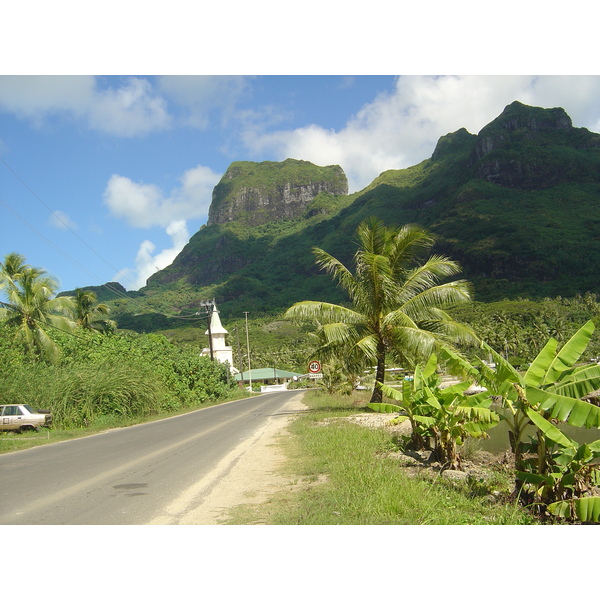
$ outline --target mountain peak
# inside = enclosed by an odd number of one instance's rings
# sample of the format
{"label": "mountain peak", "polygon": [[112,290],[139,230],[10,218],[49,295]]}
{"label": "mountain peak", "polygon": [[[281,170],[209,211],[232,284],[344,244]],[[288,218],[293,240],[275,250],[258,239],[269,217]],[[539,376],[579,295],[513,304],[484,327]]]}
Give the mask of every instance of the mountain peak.
{"label": "mountain peak", "polygon": [[460,129],[452,133],[447,134],[439,138],[438,142],[431,158],[434,161],[444,157],[449,154],[452,154],[464,148],[470,147],[476,136],[470,133],[464,128],[460,128]]}
{"label": "mountain peak", "polygon": [[564,109],[559,107],[551,108],[544,108],[525,105],[518,101],[514,101],[506,107],[500,115],[486,127],[499,126],[508,131],[514,131],[520,129],[526,129],[532,132],[538,132],[550,129],[567,131],[572,128],[572,121]]}
{"label": "mountain peak", "polygon": [[223,224],[234,221],[251,226],[256,226],[279,220],[289,220],[301,216],[310,202],[321,193],[337,195],[348,195],[348,184],[346,176],[340,166],[336,165],[321,167],[307,161],[288,158],[281,162],[266,161],[262,162],[239,161],[232,163],[213,191],[212,201],[209,211],[208,225]]}

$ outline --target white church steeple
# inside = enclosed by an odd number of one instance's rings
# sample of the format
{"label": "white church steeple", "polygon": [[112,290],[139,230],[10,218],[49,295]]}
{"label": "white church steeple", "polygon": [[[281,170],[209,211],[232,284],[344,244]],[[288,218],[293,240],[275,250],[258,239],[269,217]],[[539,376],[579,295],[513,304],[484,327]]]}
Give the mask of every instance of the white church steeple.
{"label": "white church steeple", "polygon": [[205,333],[209,338],[209,347],[202,349],[201,356],[212,356],[214,359],[224,363],[228,363],[233,374],[239,371],[233,367],[233,354],[232,347],[226,345],[226,336],[228,332],[221,323],[218,310],[213,300],[212,307],[212,313],[210,319],[210,325]]}

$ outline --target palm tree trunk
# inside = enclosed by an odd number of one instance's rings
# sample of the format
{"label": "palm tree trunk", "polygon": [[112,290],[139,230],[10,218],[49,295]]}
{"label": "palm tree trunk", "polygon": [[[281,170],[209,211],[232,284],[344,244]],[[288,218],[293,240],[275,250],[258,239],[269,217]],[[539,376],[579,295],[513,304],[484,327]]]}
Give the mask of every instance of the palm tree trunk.
{"label": "palm tree trunk", "polygon": [[382,343],[378,349],[377,367],[375,383],[373,391],[370,402],[375,403],[381,403],[383,398],[383,394],[381,389],[377,384],[378,382],[382,384],[384,383],[385,375],[385,349]]}

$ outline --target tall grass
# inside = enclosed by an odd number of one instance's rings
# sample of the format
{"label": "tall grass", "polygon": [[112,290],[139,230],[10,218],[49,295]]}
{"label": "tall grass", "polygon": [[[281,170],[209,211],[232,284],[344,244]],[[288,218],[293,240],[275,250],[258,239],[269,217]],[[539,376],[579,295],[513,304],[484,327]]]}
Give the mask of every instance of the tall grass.
{"label": "tall grass", "polygon": [[35,408],[51,409],[54,425],[59,428],[87,427],[95,424],[98,419],[107,415],[122,417],[132,417],[149,415],[159,411],[165,392],[164,384],[150,367],[113,362],[100,364],[88,364],[65,368],[49,368],[45,366],[33,366],[15,373],[8,382],[3,394],[5,402],[18,403],[27,403]]}

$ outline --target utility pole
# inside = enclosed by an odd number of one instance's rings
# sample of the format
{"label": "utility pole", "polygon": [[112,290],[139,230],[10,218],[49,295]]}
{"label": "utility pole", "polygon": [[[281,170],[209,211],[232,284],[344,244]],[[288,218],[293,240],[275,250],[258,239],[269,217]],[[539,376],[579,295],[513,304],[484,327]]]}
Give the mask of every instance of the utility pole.
{"label": "utility pole", "polygon": [[247,348],[248,362],[248,368],[249,382],[250,390],[252,393],[252,379],[251,375],[250,354],[249,338],[248,329],[248,312],[244,312],[245,316],[246,328]]}
{"label": "utility pole", "polygon": [[[212,314],[214,310],[214,299],[211,301],[204,301],[200,302],[200,306],[205,308],[208,324],[209,349],[210,353],[210,357],[212,361],[214,361],[213,346],[212,335],[211,328]],[[200,315],[199,310],[195,315]]]}
{"label": "utility pole", "polygon": [[243,373],[243,363],[241,349],[239,335],[239,330],[237,326],[235,328],[237,341],[238,357],[239,365],[240,369],[240,373]]}

